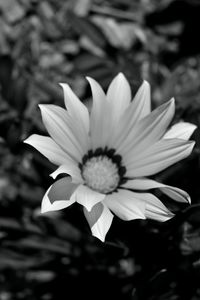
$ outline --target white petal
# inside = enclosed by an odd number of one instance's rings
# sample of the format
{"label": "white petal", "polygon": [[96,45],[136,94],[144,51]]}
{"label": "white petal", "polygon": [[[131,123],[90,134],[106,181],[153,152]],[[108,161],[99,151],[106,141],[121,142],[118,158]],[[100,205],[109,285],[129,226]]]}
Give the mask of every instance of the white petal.
{"label": "white petal", "polygon": [[26,143],[34,147],[35,148],[46,157],[53,163],[57,165],[66,164],[71,164],[74,162],[73,160],[66,152],[62,150],[60,146],[54,142],[52,138],[35,134],[32,135],[24,141]]}
{"label": "white petal", "polygon": [[[131,191],[125,190],[120,189],[118,193],[114,193],[107,196],[103,202],[120,218],[124,220],[143,219],[147,218],[161,221],[165,221],[172,217],[173,215],[157,197],[149,193],[136,193]],[[116,198],[116,194],[118,195]]]}
{"label": "white petal", "polygon": [[190,138],[194,131],[197,127],[197,126],[191,123],[185,122],[179,122],[171,127],[166,133],[163,137],[165,139],[177,138],[187,140]]}
{"label": "white petal", "polygon": [[51,174],[49,175],[55,179],[59,174],[65,173],[71,176],[72,182],[72,183],[81,184],[83,183],[83,181],[80,170],[76,163],[72,163],[74,164],[68,164],[62,165],[59,167]]}
{"label": "white petal", "polygon": [[91,229],[92,233],[92,235],[96,237],[102,241],[103,242],[105,241],[105,237],[112,223],[113,217],[113,215],[109,209],[102,203],[97,203],[97,204],[93,206],[92,210],[89,212],[85,207],[84,209],[84,213],[87,220]]}
{"label": "white petal", "polygon": [[116,122],[117,122],[120,116],[130,103],[131,99],[131,89],[129,84],[127,80],[123,74],[119,73],[112,81],[108,88],[107,95],[107,99],[110,104],[111,102],[112,108],[112,115],[113,121],[115,118]]}
{"label": "white petal", "polygon": [[[151,194],[145,194],[147,195],[145,201],[146,205],[145,210],[145,215],[147,219],[150,219],[163,222],[168,220],[172,218],[175,215],[170,211],[168,209],[158,198]],[[150,195],[152,196],[149,196]]]}
{"label": "white petal", "polygon": [[126,176],[129,177],[139,177],[153,175],[159,172],[177,162],[189,156],[194,146],[194,142],[190,141],[185,141],[177,139],[164,139],[159,141],[153,145],[145,148],[146,150],[135,156],[132,161],[127,165],[127,169]]}
{"label": "white petal", "polygon": [[151,105],[150,90],[150,86],[147,81],[144,81],[143,83],[137,92],[133,100],[129,106],[128,106],[120,117],[118,125],[113,129],[113,133],[110,142],[111,145],[114,145],[114,148],[118,148],[124,141],[130,132],[131,130],[139,120],[143,118],[151,112]]}
{"label": "white petal", "polygon": [[110,116],[111,106],[106,99],[105,93],[103,91],[101,87],[94,79],[87,77],[87,79],[90,85],[92,91],[93,101],[91,112],[90,121],[90,134],[91,138],[92,146],[94,150],[99,147],[104,148],[107,144],[107,142],[112,132],[111,130],[110,121]]}
{"label": "white petal", "polygon": [[190,204],[190,196],[184,191],[178,188],[160,183],[156,181],[150,179],[144,178],[140,178],[142,179],[136,179],[128,180],[125,184],[121,185],[121,187],[135,190],[141,191],[158,188],[164,193],[168,195],[171,198],[179,202],[189,202]]}
{"label": "white petal", "polygon": [[44,213],[46,212],[60,210],[69,206],[75,202],[75,200],[71,197],[78,186],[77,184],[72,183],[70,179],[68,178],[63,178],[57,181],[52,185],[50,187],[45,194],[43,198],[41,208],[41,212]]}
{"label": "white petal", "polygon": [[81,123],[81,126],[83,126],[87,134],[89,131],[89,115],[88,110],[84,104],[82,103],[69,86],[68,84],[64,83],[60,83],[60,84],[63,89],[64,93],[64,97],[65,105],[68,110],[70,115],[76,120]]}
{"label": "white petal", "polygon": [[144,150],[157,141],[162,137],[170,123],[173,117],[175,108],[174,103],[174,99],[171,99],[170,101],[160,106],[156,109],[150,114],[136,123],[134,127],[130,128],[130,132],[128,132],[126,137],[122,144],[117,145],[118,152],[123,154],[127,159],[126,163],[130,163],[131,159],[138,153]]}
{"label": "white petal", "polygon": [[82,157],[87,150],[87,146],[85,143],[87,140],[87,136],[82,134],[81,133],[81,127],[76,127],[76,120],[73,120],[69,115],[66,110],[65,110],[60,107],[53,105],[40,105],[42,116],[43,121],[47,130],[51,136],[59,146],[77,161],[81,161]]}
{"label": "white petal", "polygon": [[100,202],[105,198],[105,194],[102,194],[98,192],[91,189],[84,185],[80,185],[76,190],[72,197],[76,200],[75,201],[82,205],[90,212],[94,205]]}
{"label": "white petal", "polygon": [[134,113],[134,117],[135,121],[138,121],[146,116],[151,113],[151,97],[150,84],[146,81],[144,80],[142,84],[138,90],[133,100],[133,107],[132,109]]}
{"label": "white petal", "polygon": [[131,191],[120,189],[118,191],[106,196],[106,197],[103,202],[113,213],[123,220],[146,219],[145,218],[145,204],[143,200],[143,194],[141,193],[135,193]]}

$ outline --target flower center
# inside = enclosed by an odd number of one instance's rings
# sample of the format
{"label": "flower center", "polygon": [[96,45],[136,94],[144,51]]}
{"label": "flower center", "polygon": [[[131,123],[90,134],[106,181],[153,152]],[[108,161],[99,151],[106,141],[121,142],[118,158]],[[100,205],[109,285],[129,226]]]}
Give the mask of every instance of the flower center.
{"label": "flower center", "polygon": [[100,156],[93,157],[87,160],[83,167],[82,171],[82,175],[87,185],[94,190],[104,193],[109,193],[115,190],[117,187],[120,180],[120,176],[118,172],[118,166],[109,158],[107,156],[99,155]]}
{"label": "flower center", "polygon": [[83,156],[82,161],[79,165],[83,178],[87,186],[96,191],[103,193],[111,193],[119,187],[123,183],[127,180],[124,176],[126,172],[126,168],[122,164],[122,159],[121,155],[117,154],[116,153],[115,149],[108,149],[106,146],[104,149],[98,148],[94,151],[89,149],[88,153]]}

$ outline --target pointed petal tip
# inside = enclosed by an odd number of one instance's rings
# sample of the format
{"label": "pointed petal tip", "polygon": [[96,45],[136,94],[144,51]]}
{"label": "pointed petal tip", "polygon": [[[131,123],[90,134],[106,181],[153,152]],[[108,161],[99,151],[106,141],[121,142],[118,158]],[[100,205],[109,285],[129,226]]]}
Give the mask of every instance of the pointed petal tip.
{"label": "pointed petal tip", "polygon": [[185,140],[189,140],[189,139],[195,130],[196,130],[197,126],[194,124],[187,122],[182,122],[182,121],[173,125],[166,133],[163,138],[176,138]]}
{"label": "pointed petal tip", "polygon": [[121,77],[125,77],[124,73],[123,72],[119,72],[117,76]]}
{"label": "pointed petal tip", "polygon": [[190,205],[191,203],[191,198],[188,194],[187,199],[187,201]]}
{"label": "pointed petal tip", "polygon": [[94,233],[92,233],[92,236],[96,238],[102,242],[104,243],[105,241],[105,236],[99,236],[98,234],[98,236]]}
{"label": "pointed petal tip", "polygon": [[144,79],[142,83],[142,85],[144,85],[146,87],[150,88],[150,83],[146,80]]}
{"label": "pointed petal tip", "polygon": [[38,104],[38,106],[41,112],[45,110],[46,109],[46,105],[44,104]]}
{"label": "pointed petal tip", "polygon": [[57,84],[61,86],[63,90],[66,88],[70,88],[68,83],[59,82],[59,83]]}
{"label": "pointed petal tip", "polygon": [[29,144],[29,138],[31,137],[29,137],[21,142],[24,142],[22,143]]}
{"label": "pointed petal tip", "polygon": [[42,214],[48,212],[52,211],[52,205],[48,196],[48,191],[49,193],[50,188],[49,188],[44,196],[42,200],[41,207],[41,212]]}
{"label": "pointed petal tip", "polygon": [[91,81],[89,80],[94,80],[92,77],[88,76],[84,77],[87,79],[85,80]]}
{"label": "pointed petal tip", "polygon": [[120,80],[126,80],[127,82],[127,79],[125,75],[123,74],[125,73],[120,72],[114,77]]}
{"label": "pointed petal tip", "polygon": [[33,134],[27,138],[22,142],[29,145],[33,145],[34,139],[37,135],[35,134]]}
{"label": "pointed petal tip", "polygon": [[85,77],[89,84],[92,85],[93,83],[97,83],[95,79],[89,76],[87,76]]}
{"label": "pointed petal tip", "polygon": [[170,102],[175,103],[175,98],[173,96],[170,100]]}
{"label": "pointed petal tip", "polygon": [[148,81],[144,80],[143,81],[139,87],[139,90],[140,88],[141,92],[145,92],[149,94],[150,94],[151,87]]}

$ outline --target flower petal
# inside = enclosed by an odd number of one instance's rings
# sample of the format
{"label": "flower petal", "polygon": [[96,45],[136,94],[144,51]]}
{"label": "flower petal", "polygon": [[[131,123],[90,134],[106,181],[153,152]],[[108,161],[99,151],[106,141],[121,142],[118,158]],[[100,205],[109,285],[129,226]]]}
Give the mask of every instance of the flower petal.
{"label": "flower petal", "polygon": [[158,198],[151,194],[146,194],[146,199],[144,198],[146,204],[145,211],[145,215],[147,219],[150,219],[163,222],[168,220],[172,218],[175,215],[170,211],[168,209]]}
{"label": "flower petal", "polygon": [[84,209],[84,213],[87,220],[91,229],[92,233],[92,235],[96,237],[102,241],[103,242],[105,241],[105,237],[112,223],[113,217],[114,217],[110,210],[102,203],[96,203],[98,204],[94,205],[91,211],[88,211],[85,207]]}
{"label": "flower petal", "polygon": [[64,151],[62,149],[59,145],[54,142],[52,138],[35,134],[32,135],[23,142],[26,143],[34,147],[35,148],[46,157],[53,163],[57,165],[66,164],[71,164],[74,162],[72,158]]}
{"label": "flower petal", "polygon": [[76,200],[75,201],[82,205],[90,212],[94,205],[100,202],[105,198],[105,194],[102,194],[98,192],[91,189],[84,185],[80,185],[76,190],[72,197]]}
{"label": "flower petal", "polygon": [[190,196],[184,191],[178,188],[160,183],[154,180],[149,179],[145,178],[141,178],[139,179],[135,179],[129,180],[124,184],[120,186],[123,188],[124,188],[136,190],[141,191],[158,188],[164,193],[168,195],[171,198],[179,202],[189,202],[190,204]]}
{"label": "flower petal", "polygon": [[189,156],[193,148],[195,143],[191,141],[185,141],[177,139],[164,139],[159,141],[153,145],[146,148],[146,150],[137,155],[126,165],[127,169],[126,176],[131,178],[132,177],[139,177],[153,175],[159,172],[177,162]]}
{"label": "flower petal", "polygon": [[52,185],[50,187],[45,194],[43,198],[41,208],[41,212],[44,213],[49,211],[53,211],[60,210],[69,206],[75,202],[75,200],[71,198],[73,194],[76,189],[77,189],[78,185],[71,182],[72,181],[68,178],[63,178],[57,181]]}
{"label": "flower petal", "polygon": [[119,189],[119,193],[114,193],[106,197],[107,198],[103,201],[108,207],[112,211],[120,218],[124,220],[143,219],[147,218],[161,221],[165,221],[172,217],[173,215],[157,197],[149,193],[136,193],[131,191]]}
{"label": "flower petal", "polygon": [[72,180],[72,183],[81,184],[83,183],[83,181],[80,170],[76,163],[72,164],[68,164],[62,165],[59,167],[51,174],[49,175],[55,179],[60,174],[65,173],[71,176]]}
{"label": "flower petal", "polygon": [[110,106],[106,99],[105,93],[104,92],[101,87],[94,79],[87,77],[87,79],[90,85],[92,91],[93,101],[91,112],[90,121],[90,133],[92,146],[94,150],[99,147],[105,147],[109,138],[111,134],[110,119]]}
{"label": "flower petal", "polygon": [[129,84],[127,80],[123,74],[119,73],[112,81],[109,86],[108,89],[107,94],[107,98],[108,102],[112,105],[112,116],[116,121],[117,122],[120,116],[130,103],[131,99],[131,89]]}
{"label": "flower petal", "polygon": [[151,145],[156,142],[162,137],[170,123],[173,117],[175,108],[174,103],[174,99],[171,99],[170,101],[162,105],[157,108],[150,114],[136,123],[134,127],[131,128],[126,138],[123,143],[116,146],[119,152],[120,153],[127,158],[127,163],[129,164],[129,160],[138,153],[147,148]]}
{"label": "flower petal", "polygon": [[82,128],[76,126],[76,120],[73,120],[69,115],[66,110],[65,110],[60,107],[53,105],[40,105],[42,116],[43,122],[47,130],[56,143],[73,158],[77,161],[81,161],[82,157],[87,150],[86,146],[85,141],[87,141],[87,136],[82,135],[82,138],[80,134]]}
{"label": "flower petal", "polygon": [[196,125],[186,122],[179,122],[171,127],[166,133],[163,137],[165,139],[177,138],[187,140],[189,140],[194,131],[197,127]]}
{"label": "flower petal", "polygon": [[87,134],[89,131],[89,113],[87,107],[82,103],[69,86],[68,84],[64,83],[60,83],[60,84],[63,89],[64,93],[64,97],[65,105],[70,114],[73,118],[74,119],[81,123],[81,126],[83,126]]}
{"label": "flower petal", "polygon": [[138,121],[146,116],[151,113],[151,97],[150,86],[148,82],[144,80],[142,84],[138,90],[133,100],[132,110],[134,114],[133,117],[136,123],[137,120]]}
{"label": "flower petal", "polygon": [[132,102],[131,103],[125,110],[121,116],[118,123],[117,128],[114,128],[110,143],[112,145],[114,145],[114,147],[118,147],[123,143],[127,136],[131,131],[131,130],[139,120],[143,118],[151,112],[150,86],[147,81],[144,81],[143,83],[137,92]]}
{"label": "flower petal", "polygon": [[145,219],[145,204],[143,200],[143,194],[135,193],[131,191],[120,189],[118,191],[106,196],[106,197],[103,202],[113,213],[123,220],[144,219]]}

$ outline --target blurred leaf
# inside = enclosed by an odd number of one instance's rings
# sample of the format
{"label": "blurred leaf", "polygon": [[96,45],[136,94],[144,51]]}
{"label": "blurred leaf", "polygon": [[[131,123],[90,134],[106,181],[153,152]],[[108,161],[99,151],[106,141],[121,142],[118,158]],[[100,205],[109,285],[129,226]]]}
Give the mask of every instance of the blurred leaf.
{"label": "blurred leaf", "polygon": [[16,22],[20,20],[24,17],[25,13],[23,6],[20,5],[17,0],[9,0],[3,1],[5,0],[0,0],[0,7],[3,12],[4,15],[7,20],[11,23]]}
{"label": "blurred leaf", "polygon": [[123,22],[125,23],[118,23],[114,20],[112,18],[94,17],[93,18],[94,23],[98,25],[99,28],[103,31],[109,42],[112,46],[120,49],[121,48],[127,50],[131,49],[136,42],[139,41],[143,43],[147,42],[146,41],[146,37],[145,33],[140,27],[133,23]]}
{"label": "blurred leaf", "polygon": [[79,17],[72,13],[73,12],[68,12],[68,17],[71,23],[74,30],[76,30],[79,34],[84,35],[91,39],[94,44],[103,49],[106,47],[107,43],[107,41],[103,34],[95,24],[94,24],[89,20],[88,19],[83,17]]}
{"label": "blurred leaf", "polygon": [[74,1],[73,2],[73,10],[76,15],[83,17],[87,16],[90,8],[91,6],[92,0],[76,0]]}

